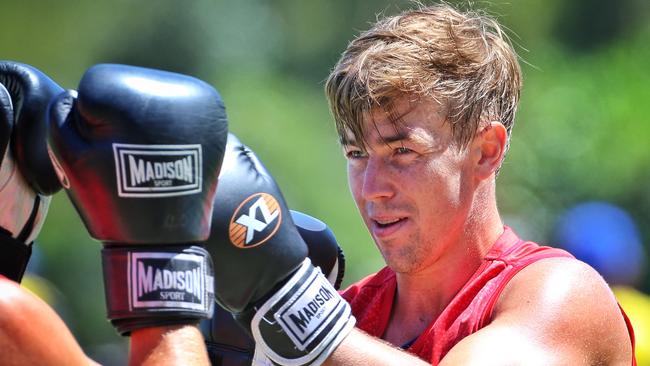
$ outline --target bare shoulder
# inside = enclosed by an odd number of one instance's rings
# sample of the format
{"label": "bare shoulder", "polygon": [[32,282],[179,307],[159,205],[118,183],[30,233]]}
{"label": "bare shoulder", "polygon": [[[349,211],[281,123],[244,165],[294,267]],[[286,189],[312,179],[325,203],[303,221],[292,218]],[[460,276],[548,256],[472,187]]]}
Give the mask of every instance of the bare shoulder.
{"label": "bare shoulder", "polygon": [[30,309],[38,305],[38,299],[18,284],[5,278],[0,278],[0,326],[4,329],[12,323],[15,323],[17,317],[26,311],[22,309]]}
{"label": "bare shoulder", "polygon": [[48,304],[19,284],[5,278],[0,278],[0,325],[3,330],[11,329],[15,326],[19,326],[24,327],[25,324],[37,322],[42,319],[46,319],[55,314]]}
{"label": "bare shoulder", "polygon": [[534,338],[542,343],[574,355],[578,358],[588,358],[587,364],[631,364],[631,343],[625,322],[612,291],[598,272],[588,265],[578,260],[567,258],[548,258],[531,264],[515,276],[505,288],[495,306],[493,318],[495,322],[521,322],[528,325]]}
{"label": "bare shoulder", "polygon": [[93,365],[93,361],[87,358],[68,329],[52,308],[39,298],[16,283],[0,277],[0,342],[3,346],[3,351],[0,355],[0,365],[23,365],[27,364],[50,365]]}

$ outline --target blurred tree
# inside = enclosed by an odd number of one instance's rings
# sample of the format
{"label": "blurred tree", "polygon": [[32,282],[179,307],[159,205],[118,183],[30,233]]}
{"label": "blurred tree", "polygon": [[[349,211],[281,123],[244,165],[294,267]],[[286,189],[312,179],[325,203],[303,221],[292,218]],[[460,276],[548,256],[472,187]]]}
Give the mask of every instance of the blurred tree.
{"label": "blurred tree", "polygon": [[119,30],[115,30],[112,42],[98,55],[98,62],[110,62],[137,65],[195,75],[201,70],[209,55],[210,49],[209,45],[210,31],[205,32],[199,31],[202,27],[202,18],[198,9],[199,2],[183,2],[162,0],[156,2],[156,7],[147,2],[130,2],[130,12],[121,14],[117,20],[122,26]]}
{"label": "blurred tree", "polygon": [[620,38],[631,34],[637,27],[638,23],[646,20],[641,17],[646,2],[636,0],[619,0],[615,2],[610,0],[575,0],[563,2],[558,14],[555,35],[561,42],[573,50],[581,52],[591,51],[604,47]]}
{"label": "blurred tree", "polygon": [[[650,97],[650,74],[645,69],[650,50],[645,44],[650,31],[647,27],[636,32],[635,37],[619,41],[609,47],[593,54],[581,56],[568,56],[557,48],[547,47],[545,56],[537,60],[538,68],[525,67],[527,86],[524,91],[520,111],[518,115],[510,154],[506,159],[501,179],[501,210],[508,214],[518,214],[531,219],[529,225],[537,227],[535,240],[548,241],[555,216],[562,210],[580,201],[593,199],[606,200],[619,204],[634,215],[644,214],[635,220],[642,223],[648,212],[648,194],[646,184],[638,184],[648,178],[647,167],[650,163],[650,155],[647,143],[650,139],[650,127],[645,121],[650,112],[647,101]],[[642,225],[644,244],[648,245],[646,225]],[[648,290],[647,278],[642,285]]]}

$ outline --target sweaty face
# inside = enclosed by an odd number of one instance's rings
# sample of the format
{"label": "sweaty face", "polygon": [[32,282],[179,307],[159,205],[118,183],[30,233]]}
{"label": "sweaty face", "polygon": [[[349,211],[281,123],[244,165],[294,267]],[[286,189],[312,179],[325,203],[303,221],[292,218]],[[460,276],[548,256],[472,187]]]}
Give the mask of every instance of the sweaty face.
{"label": "sweaty face", "polygon": [[446,250],[459,238],[468,215],[471,198],[472,164],[466,149],[460,150],[453,141],[451,129],[439,112],[439,105],[431,100],[413,103],[403,100],[396,104],[395,112],[400,117],[395,124],[384,110],[375,110],[364,118],[367,148],[362,149],[350,133],[342,144],[347,160],[349,184],[354,199],[366,225],[389,267],[399,273],[418,272],[433,264],[445,255]]}

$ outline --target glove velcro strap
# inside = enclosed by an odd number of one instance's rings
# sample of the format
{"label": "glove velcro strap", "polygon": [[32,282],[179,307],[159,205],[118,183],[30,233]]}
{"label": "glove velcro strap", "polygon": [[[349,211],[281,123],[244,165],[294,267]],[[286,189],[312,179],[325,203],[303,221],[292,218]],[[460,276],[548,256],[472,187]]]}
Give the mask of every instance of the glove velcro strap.
{"label": "glove velcro strap", "polygon": [[324,362],[350,331],[354,327],[355,321],[348,303],[340,296],[318,268],[312,266],[310,261],[307,257],[302,265],[280,289],[258,309],[251,323],[251,330],[257,345],[273,362],[285,365],[318,365]]}
{"label": "glove velcro strap", "polygon": [[0,259],[0,274],[16,282],[20,283],[32,253],[32,245],[12,237],[9,232],[2,228],[0,228],[0,246],[1,250]]}
{"label": "glove velcro strap", "polygon": [[102,260],[108,317],[121,335],[126,335],[135,329],[154,326],[195,323],[202,318],[210,318],[214,304],[214,283],[212,261],[207,251],[199,246],[169,246],[159,247],[130,245],[105,247],[102,251]]}

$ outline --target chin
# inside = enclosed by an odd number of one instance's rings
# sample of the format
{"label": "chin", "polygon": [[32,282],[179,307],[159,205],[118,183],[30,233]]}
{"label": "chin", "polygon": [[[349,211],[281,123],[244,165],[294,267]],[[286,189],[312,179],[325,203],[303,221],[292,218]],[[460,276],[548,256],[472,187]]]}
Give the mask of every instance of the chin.
{"label": "chin", "polygon": [[407,273],[412,271],[420,265],[419,257],[415,248],[402,242],[390,241],[383,241],[381,242],[374,240],[387,266],[397,273]]}
{"label": "chin", "polygon": [[383,257],[385,262],[387,266],[397,273],[412,273],[417,271],[421,264],[417,259],[410,256],[396,255],[390,253],[386,253],[382,252]]}
{"label": "chin", "polygon": [[417,272],[419,267],[417,264],[413,263],[396,263],[398,264],[390,265],[392,264],[387,264],[389,268],[391,268],[395,273],[404,274],[416,273]]}

